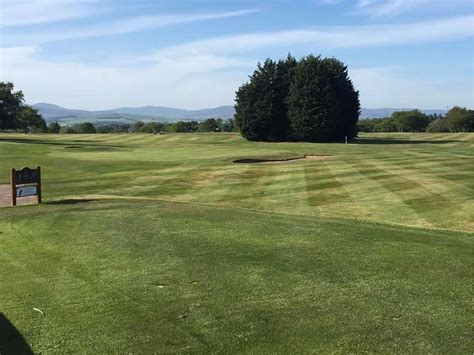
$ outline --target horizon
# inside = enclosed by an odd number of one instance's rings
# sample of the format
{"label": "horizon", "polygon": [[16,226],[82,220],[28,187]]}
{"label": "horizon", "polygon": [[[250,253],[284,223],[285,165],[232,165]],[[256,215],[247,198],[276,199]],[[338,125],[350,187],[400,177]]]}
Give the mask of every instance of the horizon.
{"label": "horizon", "polygon": [[298,58],[311,54],[340,58],[349,68],[349,74],[360,94],[361,106],[365,108],[419,108],[425,110],[440,110],[455,106],[474,108],[474,53],[473,48],[474,26],[474,5],[468,0],[447,1],[439,0],[351,0],[252,1],[247,0],[215,3],[207,0],[185,1],[174,3],[145,0],[132,4],[125,1],[99,0],[76,1],[68,0],[0,0],[2,42],[1,46],[0,81],[13,81],[16,89],[23,91],[27,102],[52,103],[61,107],[96,111],[122,107],[158,106],[191,110],[232,106],[236,91],[247,79],[257,65],[268,57],[274,59],[285,57],[289,52]]}
{"label": "horizon", "polygon": [[[75,107],[66,107],[49,102],[37,102],[35,103],[27,103],[32,106],[43,105],[51,105],[56,106],[63,109],[72,110],[95,111],[109,111],[117,109],[135,109],[151,107],[157,108],[158,107],[163,108],[180,110],[187,111],[195,111],[215,109],[227,107],[235,107],[231,104],[218,106],[207,107],[193,108],[185,108],[156,105],[130,106],[124,106],[110,107],[103,110],[92,110]],[[434,108],[412,107],[362,107],[361,105],[361,109],[372,110],[394,109],[407,110],[414,110],[441,111],[447,111],[454,106],[443,108]]]}

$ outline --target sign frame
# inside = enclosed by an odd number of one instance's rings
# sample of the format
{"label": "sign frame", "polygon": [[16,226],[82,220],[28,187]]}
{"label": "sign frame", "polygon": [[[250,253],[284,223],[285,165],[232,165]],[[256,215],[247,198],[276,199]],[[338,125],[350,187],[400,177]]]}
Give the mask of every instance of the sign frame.
{"label": "sign frame", "polygon": [[[25,167],[19,170],[12,168],[10,172],[11,198],[11,206],[13,207],[17,205],[17,198],[37,196],[37,202],[39,205],[42,201],[41,182],[41,167],[37,165],[36,169]],[[17,191],[21,191],[21,188],[27,188],[30,187],[36,187],[36,193],[28,196],[19,196]]]}

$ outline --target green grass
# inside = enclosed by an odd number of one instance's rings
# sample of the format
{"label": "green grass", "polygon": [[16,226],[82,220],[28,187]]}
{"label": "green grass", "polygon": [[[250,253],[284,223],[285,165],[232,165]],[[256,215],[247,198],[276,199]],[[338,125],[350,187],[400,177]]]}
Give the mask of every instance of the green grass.
{"label": "green grass", "polygon": [[[388,352],[473,353],[474,199],[474,134],[404,134],[366,135],[355,144],[250,143],[230,134],[157,135],[0,136],[0,181],[6,181],[8,168],[40,164],[43,170],[45,205],[0,210],[0,312],[20,331],[34,352],[142,353],[159,352],[243,352],[262,353],[285,352]],[[332,156],[322,161],[305,160],[274,164],[233,164],[232,160],[244,158],[288,158],[312,154]],[[0,347],[11,346],[0,325]],[[33,310],[33,306],[44,311],[44,316]]]}

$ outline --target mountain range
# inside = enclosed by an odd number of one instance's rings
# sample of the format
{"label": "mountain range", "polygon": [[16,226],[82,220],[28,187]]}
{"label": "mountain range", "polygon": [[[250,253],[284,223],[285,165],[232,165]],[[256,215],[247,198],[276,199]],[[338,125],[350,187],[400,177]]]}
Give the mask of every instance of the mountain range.
{"label": "mountain range", "polygon": [[[69,109],[57,105],[46,103],[39,103],[32,106],[40,112],[47,122],[52,122],[56,121],[63,124],[72,124],[85,121],[97,123],[109,123],[114,122],[131,123],[139,120],[146,121],[169,122],[174,122],[182,120],[202,120],[213,117],[216,118],[228,119],[234,117],[234,106],[223,106],[215,108],[196,110],[188,110],[157,106],[129,107],[124,107],[113,109],[97,111],[92,111],[76,109]],[[395,111],[405,111],[409,108],[387,108],[373,109],[361,108],[361,118],[368,118],[385,117],[389,116]],[[447,110],[420,110],[428,114],[444,114]]]}

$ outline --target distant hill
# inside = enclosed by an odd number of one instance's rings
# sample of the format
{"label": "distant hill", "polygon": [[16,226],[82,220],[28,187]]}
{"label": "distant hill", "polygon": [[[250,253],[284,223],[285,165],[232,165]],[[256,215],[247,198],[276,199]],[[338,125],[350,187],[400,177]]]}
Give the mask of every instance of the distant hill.
{"label": "distant hill", "polygon": [[[116,122],[131,123],[139,120],[146,121],[169,122],[175,122],[181,120],[202,120],[213,117],[225,119],[232,118],[234,114],[234,106],[223,106],[215,108],[196,110],[188,110],[156,106],[130,107],[123,107],[114,109],[98,111],[91,111],[76,109],[70,109],[47,103],[39,103],[34,105],[48,122],[57,121],[66,124],[71,124],[84,121],[108,123],[106,122]],[[405,108],[387,108],[373,109],[361,108],[361,118],[376,118],[389,116],[395,111],[405,111],[411,109]],[[444,114],[447,110],[420,110],[428,114]]]}
{"label": "distant hill", "polygon": [[91,111],[65,108],[57,105],[46,103],[39,103],[33,105],[43,116],[48,122],[55,121],[65,123],[73,123],[83,121],[89,121],[94,122],[98,121],[103,122],[111,121],[116,122],[131,122],[140,120],[147,121],[173,122],[181,120],[202,120],[213,117],[225,119],[232,118],[234,114],[234,108],[231,106],[226,106],[208,109],[196,110],[187,110],[155,106],[148,106],[132,108],[133,107],[123,107],[114,109],[98,111]]}

